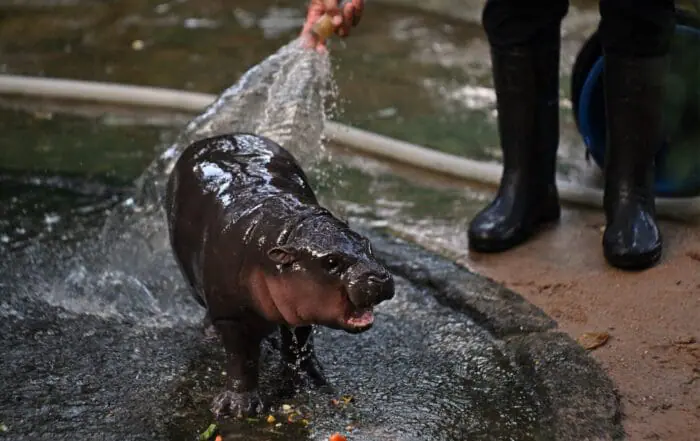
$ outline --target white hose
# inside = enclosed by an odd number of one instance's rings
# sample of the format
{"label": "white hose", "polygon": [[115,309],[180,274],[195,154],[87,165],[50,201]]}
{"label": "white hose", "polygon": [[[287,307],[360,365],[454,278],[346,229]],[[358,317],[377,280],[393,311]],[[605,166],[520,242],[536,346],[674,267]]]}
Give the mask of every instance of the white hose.
{"label": "white hose", "polygon": [[[215,95],[160,88],[48,78],[6,75],[0,75],[0,93],[35,96],[59,99],[83,100],[140,106],[157,107],[196,112],[202,111],[216,99]],[[358,151],[445,175],[492,185],[499,185],[502,165],[471,160],[463,157],[448,154],[334,122],[327,122],[325,128],[326,136],[337,143]],[[562,201],[602,208],[602,190],[559,180],[557,184]],[[657,198],[657,210],[660,215],[675,218],[696,217],[700,212],[700,197],[687,198]]]}

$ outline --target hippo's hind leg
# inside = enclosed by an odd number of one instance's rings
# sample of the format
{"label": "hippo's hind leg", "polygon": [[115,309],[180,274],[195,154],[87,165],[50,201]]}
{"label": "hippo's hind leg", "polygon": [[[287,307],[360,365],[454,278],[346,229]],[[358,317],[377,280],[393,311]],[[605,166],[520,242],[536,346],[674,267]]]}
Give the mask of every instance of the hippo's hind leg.
{"label": "hippo's hind leg", "polygon": [[264,410],[258,389],[260,346],[262,336],[254,329],[239,321],[217,320],[214,325],[220,336],[227,356],[227,371],[228,377],[227,390],[218,395],[213,401],[211,410],[217,418],[226,415],[230,415],[236,418],[252,417],[258,415]]}
{"label": "hippo's hind leg", "polygon": [[217,342],[218,338],[216,327],[214,326],[208,311],[207,312],[202,321],[202,325],[204,337],[204,341],[212,343]]}
{"label": "hippo's hind leg", "polygon": [[310,380],[312,386],[317,387],[323,387],[328,390],[330,389],[321,365],[318,361],[314,352],[312,326],[302,326],[291,328],[284,325],[280,326],[281,340],[281,351],[283,367],[286,383],[283,393],[292,394],[301,386],[305,376]]}

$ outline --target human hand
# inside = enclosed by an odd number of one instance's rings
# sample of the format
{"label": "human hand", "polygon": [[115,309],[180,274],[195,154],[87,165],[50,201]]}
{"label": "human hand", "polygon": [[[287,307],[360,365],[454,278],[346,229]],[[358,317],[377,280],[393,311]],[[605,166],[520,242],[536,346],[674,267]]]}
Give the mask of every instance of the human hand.
{"label": "human hand", "polygon": [[360,21],[364,6],[364,0],[347,0],[340,6],[338,0],[311,0],[309,5],[305,24],[301,32],[301,36],[306,47],[313,48],[320,52],[326,51],[325,41],[311,31],[313,26],[325,13],[330,16],[334,33],[343,38],[348,36],[352,27],[355,27]]}

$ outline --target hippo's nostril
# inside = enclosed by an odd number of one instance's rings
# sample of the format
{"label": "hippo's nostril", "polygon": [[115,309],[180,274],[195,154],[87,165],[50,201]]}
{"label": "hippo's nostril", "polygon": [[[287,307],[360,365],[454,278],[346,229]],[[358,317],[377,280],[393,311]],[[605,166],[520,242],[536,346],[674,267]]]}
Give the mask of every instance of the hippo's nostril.
{"label": "hippo's nostril", "polygon": [[390,299],[394,297],[394,284],[391,275],[388,273],[374,273],[367,276],[367,281],[370,292],[371,301],[374,305]]}
{"label": "hippo's nostril", "polygon": [[381,276],[373,274],[368,276],[368,281],[370,285],[380,285],[388,281],[388,277],[386,276]]}

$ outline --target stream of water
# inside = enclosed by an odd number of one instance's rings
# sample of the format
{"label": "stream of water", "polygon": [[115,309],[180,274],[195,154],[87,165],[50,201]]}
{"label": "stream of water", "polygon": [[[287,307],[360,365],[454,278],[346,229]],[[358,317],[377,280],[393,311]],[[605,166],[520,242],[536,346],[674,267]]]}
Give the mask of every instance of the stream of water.
{"label": "stream of water", "polygon": [[322,141],[326,103],[334,100],[326,95],[333,90],[329,56],[302,48],[299,40],[293,40],[242,75],[239,81],[224,91],[212,105],[187,125],[180,134],[147,168],[137,182],[137,190],[133,196],[110,207],[112,211],[103,227],[98,241],[87,240],[73,259],[73,267],[63,281],[57,282],[47,294],[48,302],[77,313],[92,313],[102,316],[163,321],[169,326],[173,324],[170,320],[195,323],[203,313],[184,298],[180,302],[172,293],[180,280],[172,274],[165,276],[158,270],[165,265],[169,272],[175,268],[172,260],[163,206],[165,184],[174,163],[185,147],[202,138],[233,132],[248,132],[266,136],[288,149],[307,170],[316,170],[326,151]]}

